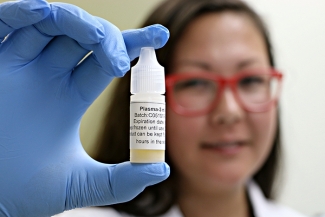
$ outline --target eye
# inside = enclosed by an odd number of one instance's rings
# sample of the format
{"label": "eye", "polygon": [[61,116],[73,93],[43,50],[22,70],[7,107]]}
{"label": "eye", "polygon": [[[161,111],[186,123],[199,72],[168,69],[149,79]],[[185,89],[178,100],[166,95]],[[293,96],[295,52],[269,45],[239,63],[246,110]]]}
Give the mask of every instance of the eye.
{"label": "eye", "polygon": [[190,80],[186,80],[178,82],[175,87],[175,90],[180,90],[193,89],[208,88],[212,86],[213,86],[213,82],[209,81],[210,80],[200,79],[188,79]]}
{"label": "eye", "polygon": [[242,87],[250,87],[256,85],[260,85],[264,84],[266,79],[262,76],[255,75],[253,76],[249,76],[242,78],[239,82],[239,86]]}
{"label": "eye", "polygon": [[196,78],[191,78],[180,80],[175,84],[172,93],[175,100],[177,104],[184,108],[191,110],[199,110],[209,105],[215,98],[217,91],[217,85],[214,81],[205,78],[195,77]]}

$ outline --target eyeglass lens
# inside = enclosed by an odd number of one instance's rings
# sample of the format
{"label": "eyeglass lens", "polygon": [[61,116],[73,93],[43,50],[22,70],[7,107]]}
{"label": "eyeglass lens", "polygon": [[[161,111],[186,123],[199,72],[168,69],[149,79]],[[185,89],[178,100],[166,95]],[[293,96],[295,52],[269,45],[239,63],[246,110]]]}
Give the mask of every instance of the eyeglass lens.
{"label": "eyeglass lens", "polygon": [[[218,96],[221,90],[221,84],[214,80],[210,80],[205,78],[198,78],[190,78],[179,81],[174,85],[173,92],[174,98],[177,104],[181,106],[185,109],[189,111],[197,111],[202,110],[210,106],[214,103]],[[267,103],[274,99],[276,95],[279,84],[279,80],[271,75],[267,74],[262,74],[258,75],[248,75],[243,77],[238,80],[235,86],[235,91],[240,101],[246,106],[252,107]]]}

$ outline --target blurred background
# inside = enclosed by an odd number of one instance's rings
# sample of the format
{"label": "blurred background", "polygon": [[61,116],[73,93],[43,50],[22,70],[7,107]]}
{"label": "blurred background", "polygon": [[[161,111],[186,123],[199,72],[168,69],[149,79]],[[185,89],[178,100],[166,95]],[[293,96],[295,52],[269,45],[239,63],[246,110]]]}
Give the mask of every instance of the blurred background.
{"label": "blurred background", "polygon": [[[263,18],[270,30],[275,53],[277,67],[285,74],[283,91],[280,106],[283,141],[285,156],[283,178],[280,182],[278,201],[308,215],[314,215],[321,212],[325,213],[325,77],[325,0],[246,0]],[[92,14],[107,19],[122,30],[139,27],[150,11],[163,0],[87,0],[64,0],[64,2],[75,4]],[[83,119],[80,131],[82,143],[89,154],[96,148],[94,141],[101,126],[101,120],[110,97],[110,90],[114,84],[114,80],[88,110]]]}

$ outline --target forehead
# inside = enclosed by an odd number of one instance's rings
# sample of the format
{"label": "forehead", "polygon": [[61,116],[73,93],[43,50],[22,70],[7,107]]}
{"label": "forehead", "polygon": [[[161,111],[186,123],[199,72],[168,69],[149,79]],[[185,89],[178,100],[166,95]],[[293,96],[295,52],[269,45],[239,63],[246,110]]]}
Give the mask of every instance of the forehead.
{"label": "forehead", "polygon": [[223,69],[233,67],[241,62],[249,61],[253,59],[258,62],[264,62],[262,63],[268,62],[266,45],[262,35],[252,20],[246,14],[227,11],[225,12],[204,14],[195,19],[186,27],[178,41],[173,56],[173,61],[172,65],[177,66],[183,62],[187,62],[190,60],[204,62],[215,70]]}

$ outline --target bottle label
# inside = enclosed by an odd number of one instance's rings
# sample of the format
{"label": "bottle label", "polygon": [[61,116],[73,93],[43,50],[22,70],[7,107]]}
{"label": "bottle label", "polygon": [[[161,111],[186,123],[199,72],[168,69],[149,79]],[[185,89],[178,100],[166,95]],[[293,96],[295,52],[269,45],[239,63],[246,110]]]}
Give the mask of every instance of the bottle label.
{"label": "bottle label", "polygon": [[130,149],[140,149],[161,150],[165,150],[165,103],[145,102],[131,102],[130,105]]}

